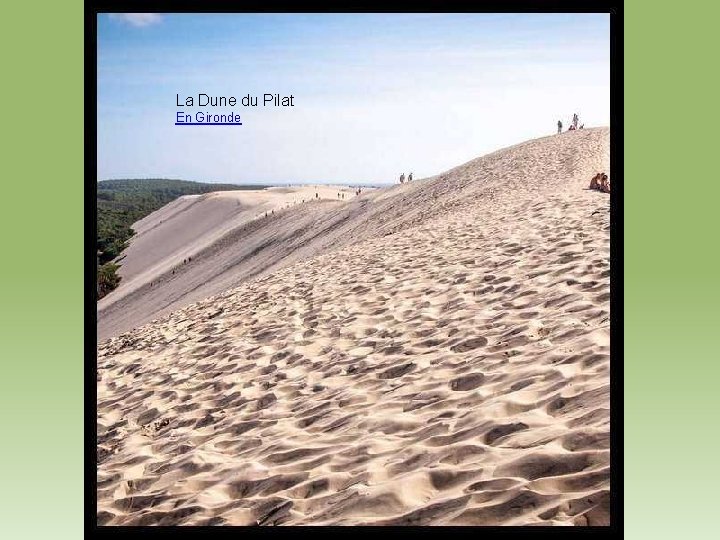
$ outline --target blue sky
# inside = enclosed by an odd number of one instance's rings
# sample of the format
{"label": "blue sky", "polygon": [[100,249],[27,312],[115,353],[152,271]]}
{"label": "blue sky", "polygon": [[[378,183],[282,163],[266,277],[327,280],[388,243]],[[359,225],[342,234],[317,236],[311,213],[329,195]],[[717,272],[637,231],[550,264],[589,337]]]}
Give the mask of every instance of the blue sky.
{"label": "blue sky", "polygon": [[[609,15],[489,14],[290,15],[100,14],[98,22],[98,178],[179,178],[211,182],[266,183],[311,182],[374,183],[393,182],[401,172],[413,171],[416,178],[433,175],[495,149],[554,132],[558,118],[567,126],[574,111],[587,126],[609,125]],[[235,108],[212,112],[236,112],[242,116],[243,126],[175,127],[175,96],[195,96],[199,93],[238,97],[271,93],[294,96],[295,108]]]}

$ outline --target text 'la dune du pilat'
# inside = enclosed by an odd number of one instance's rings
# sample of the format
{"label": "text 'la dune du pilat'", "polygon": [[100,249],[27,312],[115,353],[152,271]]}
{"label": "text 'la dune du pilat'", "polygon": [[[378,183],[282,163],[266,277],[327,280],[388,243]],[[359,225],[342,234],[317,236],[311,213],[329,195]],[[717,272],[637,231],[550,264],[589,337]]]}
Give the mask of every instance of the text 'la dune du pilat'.
{"label": "text 'la dune du pilat'", "polygon": [[203,93],[199,93],[196,98],[192,96],[187,96],[183,99],[176,93],[176,106],[183,109],[176,111],[175,125],[197,125],[201,124],[212,125],[242,125],[241,114],[232,111],[220,113],[211,112],[204,110],[189,113],[186,109],[195,107],[204,108],[253,107],[295,107],[294,95],[284,96],[278,93],[265,93],[261,97],[248,94],[240,98],[233,96],[213,96]]}

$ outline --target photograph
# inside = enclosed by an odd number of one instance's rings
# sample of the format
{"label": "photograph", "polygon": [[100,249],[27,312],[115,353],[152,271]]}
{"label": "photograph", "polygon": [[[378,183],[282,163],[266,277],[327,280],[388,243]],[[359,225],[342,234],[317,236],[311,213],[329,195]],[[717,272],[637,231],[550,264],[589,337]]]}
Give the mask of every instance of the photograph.
{"label": "photograph", "polygon": [[622,237],[621,176],[611,194],[613,176],[621,174],[622,25],[617,8],[578,12],[360,13],[103,12],[86,6],[86,206],[87,297],[86,364],[95,393],[85,397],[96,431],[87,433],[94,508],[87,509],[96,528],[139,526],[448,526],[501,528],[559,526],[616,530],[620,523],[622,480],[622,344],[618,320],[622,264],[615,239]]}

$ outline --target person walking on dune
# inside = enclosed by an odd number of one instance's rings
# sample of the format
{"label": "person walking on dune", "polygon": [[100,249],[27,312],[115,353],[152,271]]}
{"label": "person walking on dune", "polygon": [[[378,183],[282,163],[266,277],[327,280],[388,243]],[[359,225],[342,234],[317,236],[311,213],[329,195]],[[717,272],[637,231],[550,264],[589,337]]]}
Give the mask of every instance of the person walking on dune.
{"label": "person walking on dune", "polygon": [[400,176],[400,180],[399,178],[400,184],[404,184],[405,179],[405,175],[403,172]]}
{"label": "person walking on dune", "polygon": [[561,120],[558,120],[557,125],[557,132],[559,135],[562,131],[562,124]]}
{"label": "person walking on dune", "polygon": [[411,173],[413,172],[409,173],[408,178],[408,182],[412,181],[413,177],[413,173]]}
{"label": "person walking on dune", "polygon": [[577,113],[574,113],[572,121],[573,130],[577,130],[579,119]]}

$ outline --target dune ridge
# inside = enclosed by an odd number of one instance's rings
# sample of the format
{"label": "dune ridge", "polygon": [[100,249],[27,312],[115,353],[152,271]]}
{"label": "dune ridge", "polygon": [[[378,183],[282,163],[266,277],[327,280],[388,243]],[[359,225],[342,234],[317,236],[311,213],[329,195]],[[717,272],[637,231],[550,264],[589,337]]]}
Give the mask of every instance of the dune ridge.
{"label": "dune ridge", "polygon": [[[610,218],[608,195],[584,189],[596,171],[609,171],[609,129],[595,128],[534,140],[479,158],[436,177],[369,193],[347,203],[319,203],[314,210],[291,210],[253,234],[261,235],[297,220],[306,224],[293,238],[275,238],[289,258],[243,259],[241,285],[184,307],[98,344],[98,524],[155,524],[598,525],[609,524]],[[252,275],[252,263],[268,267]],[[219,245],[238,244],[226,236]]]}
{"label": "dune ridge", "polygon": [[[379,190],[364,190],[360,197],[347,193],[344,202],[336,199],[337,187],[313,187],[292,189],[276,188],[255,194],[244,192],[225,192],[201,196],[194,212],[186,212],[157,226],[166,214],[194,199],[172,203],[136,224],[137,236],[131,241],[119,273],[123,278],[118,288],[98,303],[98,340],[107,339],[194,302],[222,292],[291,264],[359,242],[416,227],[463,207],[473,207],[481,198],[486,212],[492,211],[494,199],[522,199],[562,187],[577,178],[591,177],[599,170],[609,169],[608,159],[601,150],[608,129],[598,128],[560,135],[530,141],[478,158],[438,176]],[[252,219],[272,208],[277,212],[266,219]],[[235,201],[245,201],[246,210],[234,210]],[[319,189],[322,199],[308,202]],[[144,234],[149,221],[152,225],[152,234]],[[205,225],[204,234],[198,239],[200,224]],[[304,198],[305,204],[286,206]],[[193,259],[187,264],[181,262],[188,256]]]}
{"label": "dune ridge", "polygon": [[[253,239],[265,243],[279,234],[268,226],[276,223],[275,216],[300,204],[309,207],[300,215],[313,216],[322,203],[338,203],[337,194],[341,192],[347,201],[355,191],[347,187],[306,185],[289,188],[276,187],[259,190],[224,191],[182,196],[133,224],[135,234],[120,258],[120,286],[98,302],[98,338],[103,339],[147,322],[154,316],[167,312],[238,284],[238,278],[248,278],[246,274],[236,275],[236,270],[222,273],[223,267],[237,268],[236,252],[227,249],[229,243],[236,242],[242,256],[247,256],[259,248],[248,239],[250,230],[264,233]],[[223,278],[231,277],[230,283],[218,278],[218,267]],[[211,253],[219,257],[210,258]],[[291,234],[292,228],[284,233]]]}

